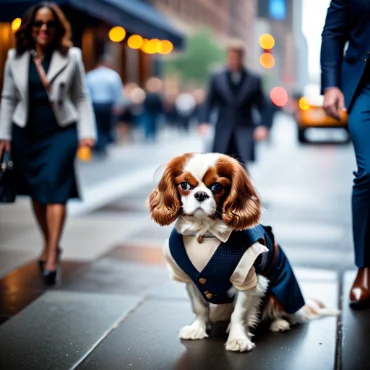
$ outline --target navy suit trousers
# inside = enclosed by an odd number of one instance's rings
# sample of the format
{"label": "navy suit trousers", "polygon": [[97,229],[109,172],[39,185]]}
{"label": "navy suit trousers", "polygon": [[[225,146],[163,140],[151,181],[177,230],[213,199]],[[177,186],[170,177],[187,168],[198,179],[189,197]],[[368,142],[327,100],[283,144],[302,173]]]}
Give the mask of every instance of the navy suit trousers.
{"label": "navy suit trousers", "polygon": [[358,268],[366,267],[370,267],[370,79],[365,83],[363,83],[351,109],[349,115],[349,130],[355,152],[358,170],[354,173],[354,181],[352,197],[352,221],[355,252],[355,262]]}

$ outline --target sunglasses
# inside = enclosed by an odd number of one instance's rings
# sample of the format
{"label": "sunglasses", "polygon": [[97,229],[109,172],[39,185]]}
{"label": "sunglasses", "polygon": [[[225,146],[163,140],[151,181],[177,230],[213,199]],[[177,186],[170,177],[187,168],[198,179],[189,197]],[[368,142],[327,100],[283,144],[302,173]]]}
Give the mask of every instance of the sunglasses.
{"label": "sunglasses", "polygon": [[48,29],[52,29],[56,28],[56,22],[54,21],[49,21],[45,22],[38,20],[40,21],[34,21],[33,23],[33,27],[37,28],[41,28],[45,24]]}

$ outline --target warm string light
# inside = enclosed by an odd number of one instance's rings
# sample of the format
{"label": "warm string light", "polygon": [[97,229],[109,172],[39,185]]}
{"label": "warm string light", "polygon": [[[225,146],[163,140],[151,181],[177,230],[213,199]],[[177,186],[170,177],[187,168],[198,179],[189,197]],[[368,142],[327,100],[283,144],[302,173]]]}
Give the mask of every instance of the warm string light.
{"label": "warm string light", "polygon": [[[149,39],[144,38],[141,36],[136,34],[132,34],[127,40],[127,44],[129,48],[138,50],[139,49],[148,54],[156,54],[156,53],[164,55],[170,54],[174,48],[173,44],[169,40]],[[112,42],[122,42],[126,36],[126,32],[124,28],[120,26],[114,26],[109,32],[109,37]]]}
{"label": "warm string light", "polygon": [[139,49],[142,47],[143,43],[143,38],[139,35],[134,34],[129,37],[127,41],[128,46],[132,49]]}
{"label": "warm string light", "polygon": [[112,42],[122,42],[125,38],[126,34],[126,30],[123,27],[119,26],[114,26],[109,32],[109,37]]}
{"label": "warm string light", "polygon": [[13,31],[17,31],[20,27],[22,22],[21,19],[22,18],[15,18],[11,24],[11,27]]}
{"label": "warm string light", "polygon": [[173,45],[170,41],[166,40],[150,39],[152,40],[144,39],[142,44],[141,49],[144,53],[151,54],[160,53],[158,54],[166,55],[171,53],[173,49]]}

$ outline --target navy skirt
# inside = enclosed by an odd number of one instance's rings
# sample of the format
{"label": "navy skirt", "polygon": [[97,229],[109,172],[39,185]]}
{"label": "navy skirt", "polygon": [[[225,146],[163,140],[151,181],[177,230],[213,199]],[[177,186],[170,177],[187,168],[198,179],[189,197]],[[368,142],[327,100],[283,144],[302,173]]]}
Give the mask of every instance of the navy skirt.
{"label": "navy skirt", "polygon": [[27,128],[23,128],[13,125],[12,146],[12,154],[14,165],[16,192],[20,195],[27,195],[39,202],[45,204],[64,204],[70,199],[79,198],[74,166],[78,144],[78,138],[76,125],[71,125],[64,128],[59,128],[43,135],[32,135]]}

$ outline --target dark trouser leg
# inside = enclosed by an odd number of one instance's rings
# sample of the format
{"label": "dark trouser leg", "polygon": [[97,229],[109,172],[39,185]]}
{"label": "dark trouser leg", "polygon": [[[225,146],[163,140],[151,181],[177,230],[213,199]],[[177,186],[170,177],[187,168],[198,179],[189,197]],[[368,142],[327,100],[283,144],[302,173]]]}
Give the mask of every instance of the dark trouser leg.
{"label": "dark trouser leg", "polygon": [[355,251],[355,262],[358,268],[366,267],[370,267],[370,146],[369,142],[370,134],[370,86],[368,90],[366,87],[357,98],[351,111],[349,117],[349,131],[353,142],[358,169],[355,174],[352,197],[352,216],[353,232]]}
{"label": "dark trouser leg", "polygon": [[157,133],[157,118],[155,114],[151,113],[146,113],[144,116],[145,140],[155,141]]}
{"label": "dark trouser leg", "polygon": [[94,111],[96,120],[98,135],[97,142],[94,148],[96,152],[104,153],[108,144],[110,140],[112,123],[112,104],[94,104]]}
{"label": "dark trouser leg", "polygon": [[226,154],[234,158],[246,169],[246,164],[243,159],[238,150],[234,134],[232,134],[230,138],[230,139],[227,150],[225,154]]}

